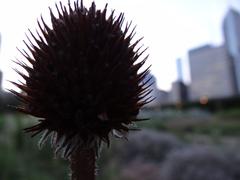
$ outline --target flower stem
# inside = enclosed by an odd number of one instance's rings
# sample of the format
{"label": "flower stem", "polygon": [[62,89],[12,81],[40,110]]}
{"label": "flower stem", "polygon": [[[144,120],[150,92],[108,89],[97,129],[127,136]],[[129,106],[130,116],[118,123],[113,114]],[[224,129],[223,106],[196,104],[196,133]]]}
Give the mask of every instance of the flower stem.
{"label": "flower stem", "polygon": [[94,148],[86,150],[79,150],[74,152],[71,156],[70,160],[71,176],[71,180],[95,180],[95,164],[96,159],[95,152]]}

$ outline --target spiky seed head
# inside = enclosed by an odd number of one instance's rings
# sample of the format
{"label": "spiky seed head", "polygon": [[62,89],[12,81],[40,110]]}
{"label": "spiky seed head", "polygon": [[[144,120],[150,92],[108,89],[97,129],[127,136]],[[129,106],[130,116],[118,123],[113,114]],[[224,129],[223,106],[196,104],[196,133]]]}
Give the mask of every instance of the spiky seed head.
{"label": "spiky seed head", "polygon": [[114,131],[120,136],[130,130],[133,123],[140,120],[136,118],[140,108],[150,100],[146,98],[150,91],[147,82],[142,82],[149,70],[149,68],[139,73],[139,70],[143,65],[147,57],[143,58],[140,62],[136,62],[145,50],[136,49],[136,47],[140,40],[133,43],[131,41],[134,35],[134,29],[129,33],[131,23],[122,28],[124,17],[122,13],[116,18],[113,12],[107,17],[107,6],[102,10],[96,10],[94,2],[89,9],[85,9],[82,2],[75,2],[73,8],[70,4],[66,7],[60,3],[56,7],[58,14],[55,16],[50,8],[51,21],[52,25],[48,26],[41,17],[41,23],[38,22],[40,32],[37,37],[30,31],[32,37],[34,42],[25,43],[30,53],[28,53],[24,50],[20,51],[29,63],[23,61],[17,62],[27,71],[27,75],[18,71],[18,73],[26,80],[23,84],[12,82],[23,91],[21,93],[11,90],[22,102],[22,106],[17,108],[19,111],[39,118],[39,123],[34,126],[25,129],[26,132],[30,132],[34,136],[41,133],[42,137],[40,141],[40,145],[50,137],[56,152],[62,152],[64,157],[68,157],[77,149],[82,149],[97,146],[103,141],[109,144],[109,134]]}

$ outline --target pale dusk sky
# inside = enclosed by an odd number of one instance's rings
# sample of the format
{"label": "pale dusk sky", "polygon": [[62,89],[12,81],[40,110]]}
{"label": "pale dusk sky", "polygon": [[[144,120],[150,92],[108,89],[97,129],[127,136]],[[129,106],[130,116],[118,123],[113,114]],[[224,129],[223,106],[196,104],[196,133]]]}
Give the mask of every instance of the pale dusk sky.
{"label": "pale dusk sky", "polygon": [[[232,7],[240,12],[240,0],[151,0],[94,0],[98,9],[102,9],[108,3],[109,12],[116,8],[116,15],[120,12],[124,12],[126,21],[133,21],[133,25],[137,25],[136,32],[136,38],[144,36],[142,43],[149,48],[147,53],[150,54],[147,64],[152,64],[151,70],[153,74],[157,79],[157,83],[158,87],[165,90],[169,90],[173,81],[176,80],[176,59],[180,57],[183,61],[184,78],[189,83],[189,76],[187,64],[187,53],[189,49],[195,48],[209,43],[215,45],[223,44],[222,25],[223,18],[228,9]],[[25,34],[29,28],[34,31],[37,27],[37,21],[42,13],[45,20],[49,22],[49,6],[54,9],[54,3],[59,1],[51,0],[14,0],[10,1],[0,0],[0,32],[2,38],[0,56],[0,69],[4,72],[3,86],[11,89],[11,85],[5,80],[14,80],[18,78],[12,68],[14,65],[11,61],[17,57],[21,57],[15,47],[24,48],[22,40],[26,40]],[[92,1],[88,0],[84,0],[84,4],[88,7]],[[63,0],[62,3],[67,4],[68,0]]]}

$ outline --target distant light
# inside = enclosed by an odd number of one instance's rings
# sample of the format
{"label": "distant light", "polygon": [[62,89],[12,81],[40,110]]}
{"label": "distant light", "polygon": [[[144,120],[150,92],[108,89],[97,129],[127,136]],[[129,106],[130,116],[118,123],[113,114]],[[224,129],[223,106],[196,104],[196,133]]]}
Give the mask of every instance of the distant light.
{"label": "distant light", "polygon": [[201,96],[199,100],[200,104],[204,105],[208,103],[208,97],[206,96],[202,96],[202,98]]}
{"label": "distant light", "polygon": [[175,103],[175,105],[177,109],[181,109],[182,107],[182,103],[179,101]]}

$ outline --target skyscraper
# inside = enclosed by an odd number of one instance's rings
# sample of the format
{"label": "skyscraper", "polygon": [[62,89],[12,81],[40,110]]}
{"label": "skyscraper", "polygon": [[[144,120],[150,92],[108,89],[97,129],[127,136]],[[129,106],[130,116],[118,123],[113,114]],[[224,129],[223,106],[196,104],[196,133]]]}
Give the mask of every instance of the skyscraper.
{"label": "skyscraper", "polygon": [[224,19],[223,26],[225,42],[227,50],[229,56],[232,60],[234,69],[233,70],[235,75],[237,91],[238,91],[238,94],[240,94],[240,14],[236,11],[232,9],[230,9],[226,15]]}
{"label": "skyscraper", "polygon": [[219,47],[215,47],[208,45],[202,47],[194,49],[189,52],[189,60],[191,76],[190,92],[190,101],[200,101],[203,97],[209,99],[226,98],[234,96],[236,93],[234,81],[232,72],[231,67],[231,62],[227,53],[227,51],[224,45]]}
{"label": "skyscraper", "polygon": [[177,81],[179,81],[183,82],[183,76],[182,65],[182,61],[180,58],[176,60],[177,75]]}
{"label": "skyscraper", "polygon": [[144,78],[143,82],[144,82],[148,81],[147,85],[148,85],[152,84],[150,88],[152,89],[151,93],[145,98],[148,98],[153,97],[154,99],[154,100],[147,104],[146,103],[146,107],[153,107],[159,105],[160,101],[160,92],[158,88],[157,89],[156,78],[150,73]]}

